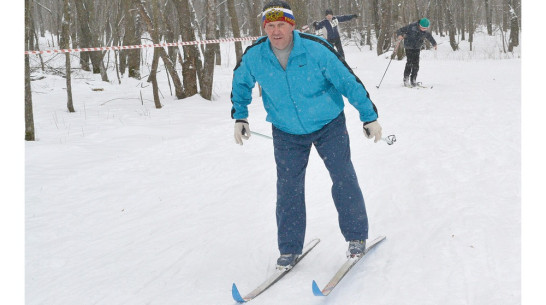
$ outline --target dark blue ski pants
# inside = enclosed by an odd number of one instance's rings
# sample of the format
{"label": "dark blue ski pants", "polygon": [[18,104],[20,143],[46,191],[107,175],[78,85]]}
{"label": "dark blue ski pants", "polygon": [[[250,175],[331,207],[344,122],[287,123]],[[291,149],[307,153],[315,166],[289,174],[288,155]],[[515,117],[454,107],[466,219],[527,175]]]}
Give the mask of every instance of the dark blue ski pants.
{"label": "dark blue ski pants", "polygon": [[340,229],[346,241],[355,240],[365,240],[368,236],[368,222],[364,200],[350,156],[350,144],[343,111],[338,117],[316,132],[304,135],[295,135],[286,133],[273,127],[274,154],[277,168],[277,197],[276,212],[278,232],[278,246],[281,254],[301,254],[305,237],[306,221],[305,194],[305,175],[311,148],[313,144],[329,172],[333,184],[331,189],[333,200],[337,210]]}

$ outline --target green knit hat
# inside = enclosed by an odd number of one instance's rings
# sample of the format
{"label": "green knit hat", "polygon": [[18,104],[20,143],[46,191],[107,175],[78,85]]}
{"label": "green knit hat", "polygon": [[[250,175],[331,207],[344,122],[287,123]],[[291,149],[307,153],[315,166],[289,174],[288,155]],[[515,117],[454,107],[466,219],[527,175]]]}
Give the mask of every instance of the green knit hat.
{"label": "green knit hat", "polygon": [[424,28],[428,28],[430,25],[430,21],[426,18],[422,18],[421,20],[420,18],[419,25]]}

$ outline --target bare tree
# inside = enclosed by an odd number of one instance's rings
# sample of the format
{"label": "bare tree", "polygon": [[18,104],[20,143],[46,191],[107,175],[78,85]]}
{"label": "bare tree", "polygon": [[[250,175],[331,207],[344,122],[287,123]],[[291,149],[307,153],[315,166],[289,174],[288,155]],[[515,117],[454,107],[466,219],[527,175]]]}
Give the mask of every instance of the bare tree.
{"label": "bare tree", "polygon": [[[25,57],[25,141],[35,141],[35,133],[33,116],[32,97],[31,86],[30,71],[30,67],[29,56],[31,55],[26,54]],[[32,5],[31,0],[25,0],[25,50],[32,50],[32,40],[33,34],[31,13]]]}
{"label": "bare tree", "polygon": [[331,0],[330,3],[331,1],[330,7],[333,11],[334,15],[339,15],[340,13],[340,0]]}
{"label": "bare tree", "polygon": [[502,28],[505,32],[506,31],[509,29],[510,29],[510,12],[511,0],[501,0],[502,2]]}
{"label": "bare tree", "polygon": [[[161,46],[157,48],[159,54],[172,78],[175,88],[175,94],[179,100],[186,97],[186,96],[182,87],[182,84],[174,66],[167,53]],[[154,28],[153,23],[144,5],[143,0],[133,0],[139,11],[140,16],[145,22],[152,37],[152,39],[156,44],[159,43],[159,36]]]}
{"label": "bare tree", "polygon": [[[239,38],[241,37],[238,19],[237,14],[235,7],[235,0],[227,0],[227,5],[228,11],[231,21],[231,25],[234,38]],[[235,46],[236,58],[238,63],[241,58],[243,53],[242,49],[242,45],[241,42],[235,42]]]}
{"label": "bare tree", "polygon": [[454,51],[458,50],[458,44],[456,40],[456,32],[457,32],[453,14],[452,11],[454,4],[453,0],[444,0],[445,2],[445,7],[446,11],[445,12],[447,20],[447,24],[449,35],[450,45],[453,50]]}
{"label": "bare tree", "polygon": [[392,0],[385,0],[381,2],[380,10],[381,16],[381,21],[377,44],[377,54],[380,55],[386,52],[390,48],[391,42],[391,38],[393,33],[392,26]]}
{"label": "bare tree", "polygon": [[490,37],[493,33],[492,24],[492,9],[490,4],[490,0],[484,0],[485,2],[485,11],[487,30],[489,36],[490,34]]}
{"label": "bare tree", "polygon": [[228,16],[227,4],[227,0],[220,0],[220,2],[217,6],[217,12],[218,12],[217,16],[219,21],[218,20],[219,30],[219,37],[226,37],[226,31],[227,27],[226,16]]}
{"label": "bare tree", "polygon": [[307,7],[307,1],[305,0],[294,0],[290,2],[290,5],[294,14],[295,19],[296,23],[296,28],[300,28],[304,25],[307,24],[307,18],[308,14]]}
{"label": "bare tree", "polygon": [[[182,63],[182,71],[184,86],[184,92],[186,96],[191,96],[198,93],[197,78],[197,70],[202,68],[201,58],[198,47],[195,45],[185,45],[183,48],[184,57]],[[179,18],[180,29],[183,41],[196,41],[195,30],[192,26],[191,21],[191,14],[188,0],[176,0],[177,7]]]}
{"label": "bare tree", "polygon": [[260,33],[261,19],[257,16],[260,14],[261,10],[261,1],[255,0],[244,0],[246,1],[246,5],[248,8],[248,18],[249,22],[250,34],[251,35],[255,37],[260,35]]}
{"label": "bare tree", "polygon": [[[80,47],[86,47],[88,48],[100,46],[99,43],[98,35],[91,30],[92,15],[94,10],[93,0],[79,0],[75,1],[78,21],[80,32]],[[80,54],[81,58],[82,69],[89,71],[88,59],[92,60],[91,61],[93,73],[101,73],[102,57],[100,53],[96,52],[85,52]]]}
{"label": "bare tree", "polygon": [[[214,67],[216,44],[207,44],[204,56],[204,64],[203,79],[201,91],[201,96],[208,100],[212,100],[212,91],[213,85]],[[216,0],[206,0],[206,16],[207,20],[206,25],[206,36],[207,40],[216,39],[216,30],[215,26],[216,22],[216,15],[214,9],[216,5]]]}
{"label": "bare tree", "polygon": [[439,33],[441,37],[444,37],[445,26],[445,22],[444,18],[445,14],[445,8],[444,10],[445,5],[444,0],[435,0],[437,5],[436,11],[436,15],[438,19],[438,23],[437,21],[438,26],[437,28]]}
{"label": "bare tree", "polygon": [[[152,87],[154,102],[156,109],[162,108],[161,102],[159,96],[159,90],[157,80],[157,73],[160,55],[160,51],[161,47],[154,48],[152,67],[147,81],[152,83]],[[154,34],[153,40],[159,40],[158,35],[159,27],[158,20],[160,19],[159,14],[159,4],[158,0],[153,0],[152,7],[153,19],[154,27],[153,36]]]}
{"label": "bare tree", "polygon": [[[122,41],[123,45],[140,45],[141,29],[141,20],[137,10],[133,4],[132,0],[121,0],[122,9],[121,10],[121,17],[119,21],[123,26],[123,30]],[[122,76],[127,68],[128,70],[128,76],[136,79],[140,79],[141,75],[140,71],[141,49],[131,49],[127,50],[123,50],[119,52],[120,62],[120,71]]]}
{"label": "bare tree", "polygon": [[474,33],[476,24],[474,18],[475,18],[474,5],[474,0],[466,0],[467,7],[466,5],[467,11],[468,23],[467,27],[468,31],[468,39],[470,51],[474,50],[473,49]]}
{"label": "bare tree", "polygon": [[[392,22],[396,28],[394,29],[398,29],[404,26],[405,26],[406,22],[403,21],[403,6],[402,4],[403,0],[394,0],[393,15]],[[394,59],[395,57],[399,60],[402,60],[405,56],[405,48],[399,46],[400,42],[399,40],[396,44],[395,49],[391,57]]]}
{"label": "bare tree", "polygon": [[458,6],[457,6],[459,14],[458,15],[458,21],[457,25],[461,35],[461,40],[466,40],[466,33],[465,29],[466,25],[465,20],[466,7],[467,5],[466,0],[460,0],[460,2]]}
{"label": "bare tree", "polygon": [[[61,48],[66,49],[70,49],[70,4],[69,0],[64,0],[63,10],[62,29],[60,42]],[[69,112],[75,112],[73,104],[72,92],[71,79],[71,70],[70,53],[65,51],[65,65],[66,75],[67,97],[67,107]]]}
{"label": "bare tree", "polygon": [[514,47],[518,46],[519,44],[519,19],[520,19],[517,12],[518,12],[520,7],[521,7],[521,1],[519,0],[509,0],[510,29],[511,29],[510,33],[510,37],[508,49],[509,52],[512,52]]}
{"label": "bare tree", "polygon": [[[167,0],[163,6],[165,8],[160,12],[162,19],[163,30],[163,34],[167,42],[178,42],[177,35],[177,24],[173,22],[175,18],[174,17],[175,10],[172,1]],[[168,52],[169,56],[174,64],[176,65],[177,56],[179,51],[178,46],[168,46]]]}

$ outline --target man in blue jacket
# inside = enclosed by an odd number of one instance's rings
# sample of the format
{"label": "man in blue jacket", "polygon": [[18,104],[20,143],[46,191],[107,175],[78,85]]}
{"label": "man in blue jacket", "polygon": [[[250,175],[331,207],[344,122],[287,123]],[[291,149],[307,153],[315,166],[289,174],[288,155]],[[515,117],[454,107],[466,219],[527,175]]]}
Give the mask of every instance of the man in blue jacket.
{"label": "man in blue jacket", "polygon": [[327,41],[331,43],[335,47],[342,57],[344,57],[344,53],[343,49],[338,28],[339,23],[351,20],[358,17],[356,14],[350,15],[333,16],[333,13],[331,9],[327,9],[325,12],[326,17],[327,18],[319,22],[315,21],[313,25],[316,31],[317,30],[324,28],[326,29],[326,37]]}
{"label": "man in blue jacket", "polygon": [[306,228],[304,187],[306,169],[312,144],[325,163],[333,182],[332,196],[338,212],[340,229],[349,246],[348,255],[359,255],[363,253],[368,235],[368,223],[364,200],[350,156],[349,139],[345,121],[343,94],[359,112],[365,134],[377,142],[381,139],[381,127],[377,120],[378,114],[363,84],[334,49],[323,38],[295,31],[295,20],[289,5],[285,1],[274,0],[263,6],[263,26],[267,36],[259,38],[255,43],[247,48],[234,70],[231,99],[233,106],[230,114],[235,121],[234,134],[236,143],[242,145],[250,136],[248,105],[252,102],[252,90],[257,82],[261,85],[263,105],[267,113],[266,120],[272,123],[274,153],[277,169],[277,197],[276,210],[278,233],[278,246],[281,255],[277,261],[278,269],[290,269],[302,251]]}
{"label": "man in blue jacket", "polygon": [[426,18],[422,18],[416,22],[410,24],[397,30],[398,39],[400,40],[404,39],[404,45],[407,58],[407,62],[405,68],[403,78],[404,85],[407,87],[413,87],[417,86],[416,80],[419,69],[419,63],[420,51],[423,45],[425,37],[430,42],[436,50],[437,48],[437,43],[428,30],[431,22]]}

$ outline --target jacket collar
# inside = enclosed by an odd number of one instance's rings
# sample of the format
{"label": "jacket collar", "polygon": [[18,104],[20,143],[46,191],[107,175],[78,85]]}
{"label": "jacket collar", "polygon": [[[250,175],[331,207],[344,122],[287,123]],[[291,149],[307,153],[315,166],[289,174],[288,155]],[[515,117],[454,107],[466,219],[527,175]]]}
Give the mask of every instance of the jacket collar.
{"label": "jacket collar", "polygon": [[[293,37],[293,47],[290,54],[289,59],[291,58],[299,55],[305,53],[305,49],[304,49],[302,44],[303,44],[302,40],[299,35],[300,32],[296,30],[292,31]],[[274,62],[278,61],[273,51],[268,37],[267,39],[267,43],[263,45],[266,49],[266,53],[268,58]]]}

